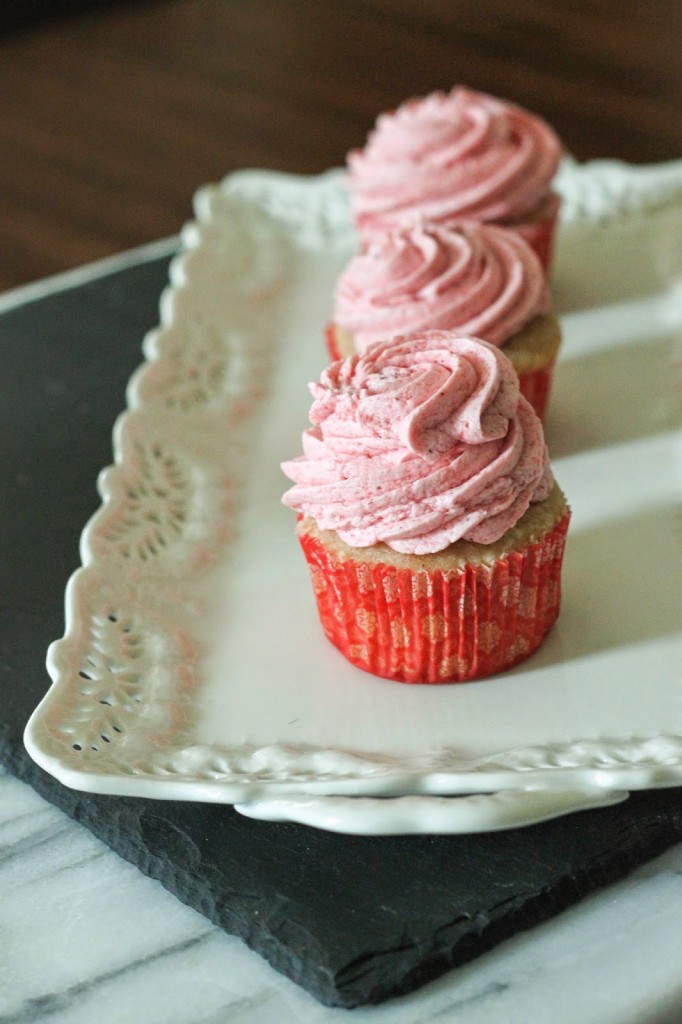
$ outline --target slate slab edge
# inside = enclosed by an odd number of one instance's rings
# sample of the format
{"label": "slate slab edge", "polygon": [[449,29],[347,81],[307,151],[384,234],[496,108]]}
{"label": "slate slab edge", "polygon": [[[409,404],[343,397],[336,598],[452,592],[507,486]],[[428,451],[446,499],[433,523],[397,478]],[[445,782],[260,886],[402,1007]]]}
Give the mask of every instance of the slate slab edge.
{"label": "slate slab edge", "polygon": [[[178,821],[192,819],[189,804],[90,796],[67,789],[39,769],[26,755],[21,739],[25,718],[48,685],[42,649],[30,652],[35,664],[29,664],[25,647],[16,650],[17,684],[5,712],[16,720],[0,728],[0,761],[43,796],[89,829],[109,847],[228,932],[235,933],[275,967],[328,1005],[351,1006],[377,1002],[411,991],[457,964],[465,963],[510,936],[556,914],[591,891],[618,878],[682,837],[681,789],[636,794],[619,807],[585,813],[516,832],[522,845],[544,840],[559,853],[563,837],[581,830],[583,850],[572,865],[503,902],[481,900],[478,909],[444,908],[442,923],[435,932],[411,936],[353,956],[325,949],[325,937],[306,929],[305,919],[289,927],[278,917],[278,933],[253,914],[252,896],[230,888],[230,881],[213,863],[193,861],[187,852],[196,847],[195,838]],[[290,850],[309,852],[308,866],[314,866],[315,849],[352,846],[352,838],[323,836],[303,826],[246,822],[228,808],[219,808],[221,832],[229,834],[231,821],[236,832],[256,843],[274,830],[293,839]],[[141,295],[133,268],[116,275],[116,304],[121,315],[125,307],[124,289],[129,287],[135,303],[145,302],[153,319],[158,301],[158,273],[148,282],[149,294]],[[399,838],[371,840],[379,882],[382,856],[404,848],[416,850],[421,837],[411,837],[408,846]],[[437,837],[440,854],[466,849],[467,837]],[[133,366],[140,360],[137,327],[126,340]],[[113,421],[106,412],[93,429],[105,431],[108,445]],[[495,839],[472,840],[470,848],[494,849]],[[434,848],[424,839],[423,878],[428,879],[428,851]],[[170,819],[167,829],[150,830],[149,821]],[[95,317],[102,314],[97,286],[93,300]],[[614,842],[608,849],[599,838],[604,828]],[[111,328],[120,334],[127,321],[123,315]],[[74,544],[84,520],[72,523]],[[505,878],[506,865],[500,857],[500,876]],[[47,302],[59,302],[59,296],[49,296]],[[11,643],[11,625],[5,639]],[[502,849],[509,839],[499,839]]]}

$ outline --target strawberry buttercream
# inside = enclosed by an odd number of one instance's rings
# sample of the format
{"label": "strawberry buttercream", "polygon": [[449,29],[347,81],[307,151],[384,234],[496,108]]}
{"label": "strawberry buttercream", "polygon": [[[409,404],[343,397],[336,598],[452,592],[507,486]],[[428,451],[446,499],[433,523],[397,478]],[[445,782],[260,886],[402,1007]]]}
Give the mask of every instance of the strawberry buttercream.
{"label": "strawberry buttercream", "polygon": [[362,548],[382,542],[400,553],[421,554],[438,552],[460,538],[484,544],[493,543],[521,518],[531,502],[541,502],[549,493],[553,482],[540,422],[520,392],[517,377],[507,357],[494,345],[447,331],[428,331],[374,344],[363,354],[333,363],[311,387],[313,402],[310,415],[312,427],[303,434],[303,456],[282,465],[295,485],[284,495],[283,502],[316,522],[321,530],[333,530],[349,545]]}
{"label": "strawberry buttercream", "polygon": [[336,325],[352,333],[355,347],[360,353],[376,340],[427,329],[448,329],[482,338],[496,345],[501,345],[534,317],[546,313],[549,308],[549,296],[540,262],[531,248],[515,233],[499,227],[470,223],[446,227],[419,222],[412,226],[394,230],[374,240],[350,262],[337,283],[333,318]]}
{"label": "strawberry buttercream", "polygon": [[513,104],[461,86],[448,93],[436,92],[422,99],[410,99],[393,112],[380,115],[364,149],[352,151],[348,157],[349,180],[356,223],[361,232],[370,234],[392,228],[417,214],[444,223],[457,218],[510,223],[523,220],[551,195],[551,182],[557,169],[561,148],[557,136],[542,119]]}

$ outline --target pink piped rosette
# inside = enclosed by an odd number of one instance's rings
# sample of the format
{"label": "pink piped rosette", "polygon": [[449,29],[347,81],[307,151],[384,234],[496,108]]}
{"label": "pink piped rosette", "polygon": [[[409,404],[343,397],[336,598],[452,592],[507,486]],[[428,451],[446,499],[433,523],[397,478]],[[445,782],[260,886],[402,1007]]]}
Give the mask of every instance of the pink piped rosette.
{"label": "pink piped rosette", "polygon": [[374,674],[398,681],[418,683],[463,682],[507,669],[536,650],[557,618],[560,604],[560,575],[569,510],[549,468],[540,421],[519,392],[517,376],[507,358],[494,345],[445,331],[429,331],[370,345],[364,353],[333,363],[311,387],[314,399],[300,457],[282,465],[294,484],[282,499],[299,514],[298,535],[311,572],[322,627],[328,638],[353,664]]}
{"label": "pink piped rosette", "polygon": [[360,235],[365,240],[421,217],[444,225],[460,220],[496,223],[517,230],[534,249],[546,271],[550,265],[560,201],[552,186],[562,150],[557,136],[545,121],[516,105],[459,85],[448,93],[438,92],[405,102],[394,111],[380,115],[363,149],[352,150],[348,156],[348,179],[354,217]]}
{"label": "pink piped rosette", "polygon": [[537,255],[517,233],[495,226],[462,221],[446,226],[418,221],[411,225],[394,229],[372,239],[348,264],[335,287],[332,321],[326,332],[327,348],[332,359],[363,351],[377,340],[422,330],[448,329],[480,338],[504,348],[519,376],[521,393],[529,400],[541,420],[547,404],[561,335],[558,321],[551,315],[549,291]]}

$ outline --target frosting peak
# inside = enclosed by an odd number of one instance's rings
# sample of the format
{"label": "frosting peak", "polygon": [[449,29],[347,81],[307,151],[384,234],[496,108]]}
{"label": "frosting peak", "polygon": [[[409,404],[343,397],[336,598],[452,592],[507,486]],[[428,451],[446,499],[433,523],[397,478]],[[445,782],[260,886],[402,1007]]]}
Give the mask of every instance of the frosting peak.
{"label": "frosting peak", "polygon": [[335,292],[334,323],[352,333],[356,349],[362,352],[374,341],[396,335],[431,329],[457,330],[500,346],[533,318],[549,311],[549,295],[541,265],[535,253],[519,235],[503,228],[475,223],[460,223],[447,227],[418,222],[411,226],[396,229],[373,240],[350,262],[338,281]]}
{"label": "frosting peak", "polygon": [[448,93],[436,92],[422,99],[410,99],[393,112],[380,115],[364,149],[351,151],[348,156],[349,180],[356,220],[362,232],[382,231],[410,219],[416,213],[442,223],[455,219],[491,221],[514,221],[528,215],[547,195],[560,158],[560,143],[553,130],[540,118],[509,102],[460,86]]}
{"label": "frosting peak", "polygon": [[283,470],[295,484],[283,497],[284,503],[315,520],[320,529],[333,529],[350,546],[363,547],[383,542],[396,551],[419,555],[439,551],[461,538],[488,544],[498,539],[523,515],[531,501],[539,501],[548,495],[552,482],[540,422],[519,392],[517,377],[508,359],[497,348],[479,340],[444,331],[430,331],[376,343],[363,354],[333,363],[310,388],[314,399],[310,415],[312,427],[303,434],[303,456],[283,464]]}

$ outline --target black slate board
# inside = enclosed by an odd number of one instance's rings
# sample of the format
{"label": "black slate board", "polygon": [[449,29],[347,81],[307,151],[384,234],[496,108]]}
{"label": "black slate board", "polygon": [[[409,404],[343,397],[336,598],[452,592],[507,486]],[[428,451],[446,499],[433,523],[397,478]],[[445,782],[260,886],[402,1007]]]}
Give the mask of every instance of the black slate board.
{"label": "black slate board", "polygon": [[344,1007],[376,1002],[411,990],[453,966],[473,958],[505,938],[555,914],[590,891],[617,878],[682,837],[682,789],[635,794],[623,805],[574,815],[529,828],[482,836],[369,838],[338,836],[296,825],[254,822],[222,806],[90,796],[68,790],[33,764],[22,745],[24,723],[50,683],[44,667],[46,646],[63,633],[63,593],[67,578],[78,565],[78,541],[82,527],[100,503],[94,486],[99,470],[111,461],[111,429],[123,405],[126,382],[140,360],[140,340],[157,321],[158,298],[167,280],[167,259],[153,259],[0,313],[0,408],[3,415],[0,520],[3,591],[0,672],[0,761],[123,856],[228,932],[234,933],[323,1002]]}

